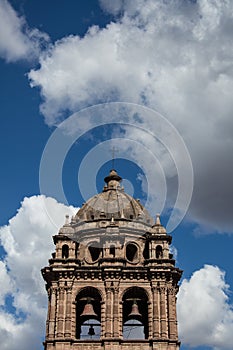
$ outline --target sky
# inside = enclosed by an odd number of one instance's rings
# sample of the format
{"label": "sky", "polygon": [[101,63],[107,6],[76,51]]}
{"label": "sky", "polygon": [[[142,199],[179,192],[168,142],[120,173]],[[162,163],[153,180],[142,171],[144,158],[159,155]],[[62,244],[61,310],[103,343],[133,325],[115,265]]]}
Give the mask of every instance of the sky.
{"label": "sky", "polygon": [[232,349],[233,315],[232,213],[233,203],[233,114],[233,2],[229,0],[118,0],[58,1],[0,0],[0,114],[1,118],[0,157],[1,210],[0,221],[0,328],[1,350],[43,349],[47,303],[47,298],[40,269],[46,265],[54,249],[52,237],[65,222],[65,214],[72,216],[87,199],[103,189],[104,177],[113,166],[122,177],[125,190],[143,203],[154,217],[161,212],[161,221],[173,238],[172,251],[183,274],[177,301],[179,334],[182,344],[180,349],[215,350]]}

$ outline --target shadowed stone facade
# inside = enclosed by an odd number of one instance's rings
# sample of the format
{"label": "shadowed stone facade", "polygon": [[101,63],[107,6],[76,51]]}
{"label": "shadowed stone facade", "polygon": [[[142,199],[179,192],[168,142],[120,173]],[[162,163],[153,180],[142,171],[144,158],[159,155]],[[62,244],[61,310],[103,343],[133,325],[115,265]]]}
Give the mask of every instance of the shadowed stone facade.
{"label": "shadowed stone facade", "polygon": [[159,215],[155,222],[139,201],[126,194],[120,184],[121,178],[113,169],[105,179],[106,184],[102,193],[95,196],[85,203],[75,216],[69,219],[54,238],[56,250],[49,262],[49,266],[42,269],[42,275],[45,280],[48,294],[48,312],[45,342],[44,346],[46,350],[68,350],[72,349],[89,350],[130,350],[147,350],[151,349],[162,350],[179,350],[177,328],[176,305],[176,296],[178,289],[178,284],[182,271],[175,267],[175,262],[168,250],[172,237],[167,234],[165,228],[161,225]]}

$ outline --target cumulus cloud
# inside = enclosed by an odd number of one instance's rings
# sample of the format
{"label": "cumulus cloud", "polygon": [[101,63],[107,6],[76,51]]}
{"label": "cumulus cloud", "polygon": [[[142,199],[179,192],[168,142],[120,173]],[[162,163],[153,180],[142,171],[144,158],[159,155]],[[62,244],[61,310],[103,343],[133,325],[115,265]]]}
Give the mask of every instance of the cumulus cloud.
{"label": "cumulus cloud", "polygon": [[190,280],[183,280],[178,296],[178,308],[179,334],[182,342],[193,347],[203,345],[209,346],[215,350],[232,349],[233,315],[233,306],[229,300],[229,287],[225,280],[225,273],[216,266],[206,265],[203,268],[193,273]]}
{"label": "cumulus cloud", "polygon": [[0,3],[0,57],[4,58],[7,62],[13,62],[22,59],[32,59],[36,57],[40,54],[42,47],[50,40],[47,34],[42,32],[35,28],[31,29],[28,27],[25,18],[21,16],[19,16],[7,0],[1,0]]}
{"label": "cumulus cloud", "polygon": [[[90,28],[84,37],[70,36],[56,42],[40,59],[40,67],[29,72],[31,87],[40,87],[43,100],[41,110],[48,125],[58,124],[68,113],[99,102],[122,101],[140,103],[156,109],[166,116],[175,126],[185,140],[193,161],[195,177],[195,186],[190,211],[190,218],[211,230],[221,232],[232,232],[232,222],[233,188],[232,184],[233,172],[232,161],[233,145],[232,134],[233,126],[232,119],[233,101],[232,97],[233,85],[233,57],[232,32],[233,3],[229,1],[212,1],[208,0],[188,1],[177,0],[170,2],[146,0],[109,2],[102,0],[101,7],[115,15],[116,19],[101,30],[97,25]],[[134,161],[140,162],[140,151]]]}
{"label": "cumulus cloud", "polygon": [[[65,223],[65,214],[72,215],[76,212],[75,208],[66,206],[57,202],[56,200],[41,195],[24,199],[18,212],[9,222],[9,224],[0,228],[0,236],[1,244],[6,252],[6,257],[0,263],[0,275],[1,279],[0,300],[0,327],[1,349],[6,350],[10,350],[41,349],[41,343],[45,333],[45,324],[47,309],[47,298],[44,283],[40,273],[41,268],[47,265],[48,261],[54,248],[51,236],[57,233],[57,227],[60,227]],[[48,208],[53,214],[52,222],[48,216]]]}

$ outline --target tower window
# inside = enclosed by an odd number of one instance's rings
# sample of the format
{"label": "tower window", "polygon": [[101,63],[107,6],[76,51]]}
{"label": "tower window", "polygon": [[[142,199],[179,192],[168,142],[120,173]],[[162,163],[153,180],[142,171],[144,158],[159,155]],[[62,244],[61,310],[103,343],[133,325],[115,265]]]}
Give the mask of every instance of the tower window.
{"label": "tower window", "polygon": [[112,257],[115,257],[115,246],[113,245],[111,245],[109,251],[110,255],[112,255]]}
{"label": "tower window", "polygon": [[162,248],[159,244],[156,248],[156,259],[159,259],[163,258],[163,253]]}
{"label": "tower window", "polygon": [[137,262],[138,258],[138,248],[135,244],[131,243],[129,243],[128,245],[127,243],[126,250],[126,257],[128,261],[133,262]]}
{"label": "tower window", "polygon": [[75,258],[77,258],[78,257],[79,245],[77,242],[75,245]]}
{"label": "tower window", "polygon": [[138,287],[134,287],[127,290],[123,297],[123,339],[148,339],[148,305],[147,301],[148,301],[147,295],[144,289]]}
{"label": "tower window", "polygon": [[101,331],[101,298],[99,293],[97,289],[92,287],[87,287],[82,290],[77,296],[76,301],[76,312],[77,316],[76,321],[76,338],[84,340],[96,339],[100,339]]}
{"label": "tower window", "polygon": [[67,259],[69,256],[69,246],[66,244],[65,243],[62,247],[62,257],[63,259]]}
{"label": "tower window", "polygon": [[93,262],[97,260],[99,257],[101,252],[101,248],[93,246],[89,246],[88,248],[91,256],[91,258]]}
{"label": "tower window", "polygon": [[143,253],[143,255],[145,259],[149,259],[149,243],[150,242],[146,241]]}

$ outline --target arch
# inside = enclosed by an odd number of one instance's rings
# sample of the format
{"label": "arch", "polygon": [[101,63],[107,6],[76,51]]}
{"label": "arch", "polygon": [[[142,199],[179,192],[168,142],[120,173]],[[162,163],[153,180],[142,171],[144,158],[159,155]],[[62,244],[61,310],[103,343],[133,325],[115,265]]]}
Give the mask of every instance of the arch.
{"label": "arch", "polygon": [[62,257],[63,259],[67,259],[69,256],[69,246],[66,244],[65,243],[62,247]]}
{"label": "arch", "polygon": [[163,250],[161,245],[157,245],[156,248],[156,259],[164,258],[163,257]]}
{"label": "arch", "polygon": [[75,257],[77,260],[79,253],[79,243],[77,242],[75,242]]}
{"label": "arch", "polygon": [[126,259],[130,262],[134,263],[138,262],[139,252],[139,248],[135,243],[129,242],[128,244],[127,242],[126,249]]}
{"label": "arch", "polygon": [[123,337],[125,339],[148,339],[148,294],[143,288],[139,287],[131,287],[124,291],[122,298],[123,306],[123,325],[122,323]]}
{"label": "arch", "polygon": [[149,259],[150,255],[149,248],[150,250],[149,246],[149,242],[147,241],[146,240],[144,247],[143,255],[144,259]]}
{"label": "arch", "polygon": [[97,242],[91,242],[93,243],[89,244],[88,248],[91,258],[92,262],[93,262],[97,261],[100,256],[100,255],[102,251],[103,250],[99,247]]}
{"label": "arch", "polygon": [[109,254],[113,257],[115,257],[116,250],[115,245],[110,245],[109,252]]}
{"label": "arch", "polygon": [[100,297],[100,301],[102,301],[104,297],[104,295],[101,289],[91,286],[86,286],[84,287],[80,287],[82,288],[78,289],[76,296],[76,299],[82,297],[85,293],[96,294],[94,293],[98,294],[98,300]]}
{"label": "arch", "polygon": [[125,297],[126,293],[132,293],[130,294],[139,293],[141,295],[145,295],[147,301],[149,301],[152,297],[152,296],[149,291],[141,287],[137,287],[131,286],[122,291],[122,293],[120,293],[120,298],[123,300]]}
{"label": "arch", "polygon": [[101,301],[102,299],[100,291],[96,288],[89,286],[81,289],[78,293],[76,297],[76,338],[85,340],[96,339],[100,339],[101,325]]}

